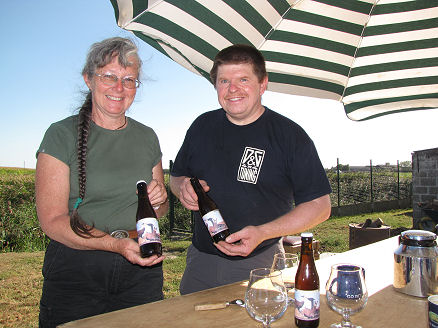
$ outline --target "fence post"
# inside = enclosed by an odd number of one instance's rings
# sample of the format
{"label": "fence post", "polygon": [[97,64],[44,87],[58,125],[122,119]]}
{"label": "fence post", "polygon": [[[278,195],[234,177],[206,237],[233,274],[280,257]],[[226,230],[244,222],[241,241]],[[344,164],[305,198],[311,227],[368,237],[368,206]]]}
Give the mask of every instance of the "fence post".
{"label": "fence post", "polygon": [[374,211],[374,203],[373,186],[373,175],[372,160],[370,160],[370,189],[371,207],[373,213]]}
{"label": "fence post", "polygon": [[173,161],[171,159],[169,162],[169,188],[168,192],[169,202],[169,226],[170,224],[169,230],[169,234],[168,238],[170,239],[173,233],[175,218],[175,213],[174,209],[175,205],[175,197],[171,191],[170,188],[170,173],[172,170],[173,165]]}
{"label": "fence post", "polygon": [[339,163],[339,158],[337,158],[337,206],[340,207],[340,180]]}
{"label": "fence post", "polygon": [[397,199],[400,200],[400,173],[399,160],[397,160]]}

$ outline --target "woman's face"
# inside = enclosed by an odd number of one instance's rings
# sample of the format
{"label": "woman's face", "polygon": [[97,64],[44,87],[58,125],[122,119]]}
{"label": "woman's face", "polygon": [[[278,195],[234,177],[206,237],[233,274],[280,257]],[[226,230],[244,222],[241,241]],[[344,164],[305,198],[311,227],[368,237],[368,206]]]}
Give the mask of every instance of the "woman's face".
{"label": "woman's face", "polygon": [[102,82],[99,76],[96,75],[89,77],[85,74],[83,77],[88,87],[92,92],[92,110],[96,116],[97,115],[101,117],[117,117],[124,114],[126,110],[130,107],[135,97],[137,89],[136,88],[130,89],[123,86],[122,81],[123,78],[129,77],[137,79],[138,75],[138,65],[135,57],[130,58],[134,64],[125,68],[119,64],[117,56],[115,56],[109,64],[101,68],[97,69],[96,74],[102,75],[111,74],[117,76],[118,78],[117,82],[113,85],[108,85]]}

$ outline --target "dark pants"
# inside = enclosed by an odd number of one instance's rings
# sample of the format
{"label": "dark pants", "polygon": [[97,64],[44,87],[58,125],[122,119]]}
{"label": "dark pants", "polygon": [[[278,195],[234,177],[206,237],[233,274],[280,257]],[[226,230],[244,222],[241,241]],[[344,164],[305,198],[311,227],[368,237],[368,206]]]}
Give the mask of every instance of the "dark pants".
{"label": "dark pants", "polygon": [[217,255],[209,254],[199,251],[193,244],[189,246],[187,253],[186,266],[180,285],[180,293],[183,295],[232,283],[249,279],[250,270],[257,268],[266,267],[271,268],[273,259],[275,253],[284,252],[282,244],[278,242],[270,246],[260,253],[251,257],[238,260],[231,260]]}
{"label": "dark pants", "polygon": [[91,316],[151,302],[163,299],[163,276],[161,263],[153,267],[143,267],[131,264],[122,256],[113,252],[75,250],[55,241],[51,241],[46,252],[43,267],[44,282],[40,304],[39,327],[55,327],[59,324]]}

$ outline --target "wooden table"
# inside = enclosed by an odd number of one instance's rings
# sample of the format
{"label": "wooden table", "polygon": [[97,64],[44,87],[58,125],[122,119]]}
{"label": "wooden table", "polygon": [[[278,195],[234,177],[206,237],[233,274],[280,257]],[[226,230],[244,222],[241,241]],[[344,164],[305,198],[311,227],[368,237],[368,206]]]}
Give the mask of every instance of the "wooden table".
{"label": "wooden table", "polygon": [[[427,299],[410,296],[395,291],[392,286],[393,278],[393,253],[397,246],[397,236],[388,239],[316,261],[318,271],[320,278],[321,294],[321,310],[320,327],[329,327],[331,323],[340,322],[341,316],[328,308],[325,296],[325,284],[328,278],[331,265],[339,263],[352,263],[363,266],[366,271],[366,281],[370,296],[366,307],[359,313],[352,316],[352,322],[361,325],[365,328],[418,327],[427,327]],[[227,327],[262,327],[250,318],[245,309],[236,305],[231,305],[224,309],[205,311],[195,311],[194,306],[198,304],[233,300],[237,298],[244,298],[246,282],[242,282],[160,301],[92,317],[65,324],[61,326],[67,328],[73,327],[77,328],[86,327],[106,328],[117,327],[130,328],[153,327],[200,327],[204,328]],[[294,323],[293,308],[288,308],[284,316],[279,320],[273,323],[271,327],[295,327]]]}

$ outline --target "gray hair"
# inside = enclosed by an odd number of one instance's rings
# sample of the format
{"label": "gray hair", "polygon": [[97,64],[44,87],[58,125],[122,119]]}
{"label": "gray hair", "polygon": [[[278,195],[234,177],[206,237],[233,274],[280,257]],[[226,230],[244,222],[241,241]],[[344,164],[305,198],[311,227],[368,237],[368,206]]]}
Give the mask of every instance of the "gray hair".
{"label": "gray hair", "polygon": [[[111,62],[116,55],[117,55],[119,64],[125,68],[137,64],[138,66],[138,79],[140,79],[141,67],[142,63],[138,53],[138,49],[135,43],[130,38],[112,37],[92,44],[87,55],[86,62],[82,71],[82,75],[86,75],[91,78],[93,76],[97,69],[105,66]],[[131,58],[133,56],[137,59],[134,63]]]}
{"label": "gray hair", "polygon": [[[102,237],[106,234],[97,235],[92,233],[94,225],[88,225],[83,221],[78,212],[78,207],[85,197],[87,176],[86,168],[87,164],[88,138],[90,131],[90,125],[92,109],[92,94],[89,90],[84,101],[79,111],[78,118],[77,143],[78,177],[79,191],[77,202],[70,216],[70,225],[73,231],[78,235],[84,238],[95,238]],[[132,65],[138,65],[138,80],[141,70],[141,61],[138,54],[138,48],[132,40],[126,38],[114,37],[93,44],[90,48],[82,73],[90,78],[93,76],[97,69],[105,66],[111,62],[117,55],[119,64],[125,68]],[[136,62],[131,61],[133,55]]]}

